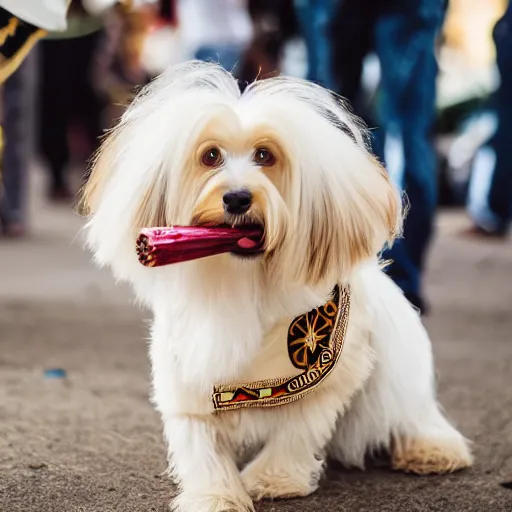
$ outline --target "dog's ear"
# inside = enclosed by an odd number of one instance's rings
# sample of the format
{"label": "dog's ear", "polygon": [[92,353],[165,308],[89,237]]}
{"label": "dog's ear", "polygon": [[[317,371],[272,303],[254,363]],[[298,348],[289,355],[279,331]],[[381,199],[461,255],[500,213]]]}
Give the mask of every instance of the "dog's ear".
{"label": "dog's ear", "polygon": [[391,244],[401,231],[402,217],[400,197],[387,172],[379,162],[368,154],[364,152],[364,158],[358,158],[361,167],[350,172],[337,172],[339,180],[329,178],[329,173],[322,175],[326,178],[324,184],[311,199],[307,243],[303,245],[305,251],[304,260],[305,266],[300,273],[310,282],[314,283],[333,276],[345,276],[358,264],[364,260],[376,256],[386,244]]}
{"label": "dog's ear", "polygon": [[116,132],[112,131],[103,140],[99,148],[94,155],[89,163],[86,175],[84,179],[84,183],[79,191],[76,208],[79,214],[83,216],[87,216],[92,215],[96,211],[101,193],[105,186],[114,167],[116,158]]}
{"label": "dog's ear", "polygon": [[170,225],[167,209],[166,192],[168,188],[166,176],[162,175],[159,181],[153,181],[142,194],[142,197],[134,216],[134,224],[138,227],[162,227]]}
{"label": "dog's ear", "polygon": [[[77,211],[84,216],[90,216],[97,212],[103,194],[118,164],[119,136],[122,129],[121,124],[117,129],[109,133],[92,159],[86,180],[79,193],[77,205]],[[139,203],[134,213],[133,224],[137,227],[154,227],[167,225],[165,193],[166,189],[165,176],[160,176],[159,181],[153,181],[146,185],[146,189],[137,191],[141,196],[137,199]]]}

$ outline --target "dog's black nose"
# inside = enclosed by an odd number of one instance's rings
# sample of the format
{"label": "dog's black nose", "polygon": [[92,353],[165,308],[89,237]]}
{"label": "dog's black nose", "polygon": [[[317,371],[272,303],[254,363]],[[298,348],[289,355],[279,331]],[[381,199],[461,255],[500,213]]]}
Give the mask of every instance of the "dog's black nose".
{"label": "dog's black nose", "polygon": [[227,213],[236,215],[237,214],[242,214],[246,213],[249,209],[252,203],[252,195],[250,191],[244,189],[236,191],[224,193],[223,200],[224,209]]}

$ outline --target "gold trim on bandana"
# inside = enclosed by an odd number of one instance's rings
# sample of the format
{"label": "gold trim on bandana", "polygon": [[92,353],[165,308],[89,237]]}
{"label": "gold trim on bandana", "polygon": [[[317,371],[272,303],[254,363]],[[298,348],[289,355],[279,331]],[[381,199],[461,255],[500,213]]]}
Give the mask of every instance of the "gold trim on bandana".
{"label": "gold trim on bandana", "polygon": [[282,405],[298,400],[315,390],[318,386],[336,366],[342,351],[348,323],[351,296],[349,286],[335,286],[331,299],[327,303],[298,317],[290,324],[287,343],[290,360],[296,368],[305,369],[297,376],[272,379],[243,384],[215,386],[212,398],[215,411],[239,409],[249,407],[270,407]]}

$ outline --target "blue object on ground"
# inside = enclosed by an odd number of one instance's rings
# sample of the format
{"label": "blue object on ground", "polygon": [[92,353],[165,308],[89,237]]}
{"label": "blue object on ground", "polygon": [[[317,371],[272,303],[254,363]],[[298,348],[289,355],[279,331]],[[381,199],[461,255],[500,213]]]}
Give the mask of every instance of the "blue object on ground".
{"label": "blue object on ground", "polygon": [[66,371],[64,369],[56,368],[51,368],[53,369],[49,369],[44,372],[44,375],[46,378],[55,379],[65,378],[67,375]]}

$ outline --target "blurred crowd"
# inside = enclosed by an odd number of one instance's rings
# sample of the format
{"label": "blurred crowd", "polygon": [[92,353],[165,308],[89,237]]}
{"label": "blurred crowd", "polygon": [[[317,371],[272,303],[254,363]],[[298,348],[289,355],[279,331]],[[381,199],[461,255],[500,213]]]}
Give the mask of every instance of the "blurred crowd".
{"label": "blurred crowd", "polygon": [[393,261],[389,271],[413,304],[426,311],[421,280],[438,205],[466,205],[473,224],[467,233],[485,237],[506,237],[512,214],[512,172],[506,155],[512,138],[512,87],[512,9],[505,0],[210,0],[149,0],[134,11],[121,6],[99,15],[88,0],[73,0],[69,9],[67,31],[47,35],[2,87],[2,161],[4,193],[0,197],[0,217],[4,235],[17,238],[27,233],[27,177],[36,154],[47,171],[47,201],[69,205],[84,177],[85,162],[95,149],[102,134],[114,122],[137,89],[173,63],[193,58],[216,61],[235,74],[243,88],[246,83],[281,72],[313,80],[346,98],[371,129],[373,150],[405,193],[409,209],[403,238],[382,256]]}

